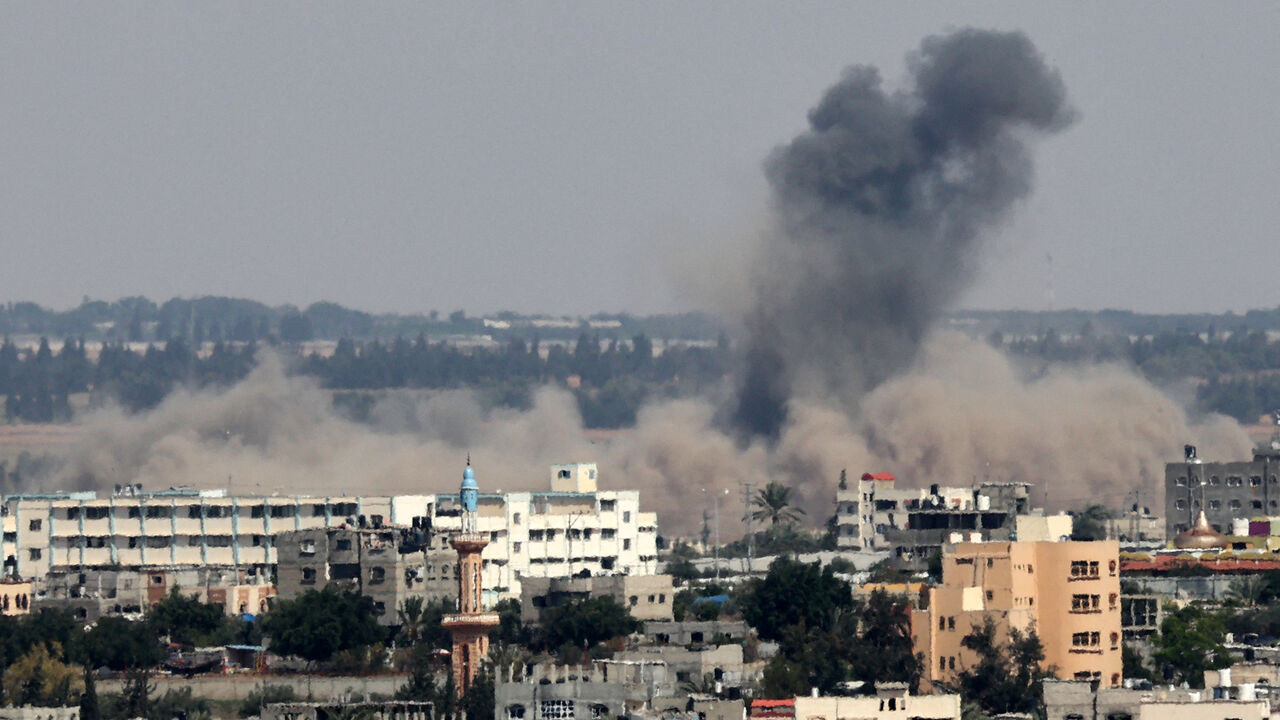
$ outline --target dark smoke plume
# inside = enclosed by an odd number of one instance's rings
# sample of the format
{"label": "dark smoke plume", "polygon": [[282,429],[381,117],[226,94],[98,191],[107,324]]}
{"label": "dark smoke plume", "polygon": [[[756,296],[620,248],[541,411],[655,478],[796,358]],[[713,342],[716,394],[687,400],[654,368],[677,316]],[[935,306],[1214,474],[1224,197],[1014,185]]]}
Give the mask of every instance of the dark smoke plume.
{"label": "dark smoke plume", "polygon": [[742,433],[776,438],[787,416],[788,400],[796,393],[837,394],[847,407],[889,378],[908,369],[926,333],[971,280],[983,230],[1003,218],[1010,206],[1029,192],[1032,169],[1021,131],[1051,132],[1067,126],[1073,117],[1062,81],[1023,34],[968,29],[924,40],[919,51],[909,57],[910,87],[903,92],[887,94],[874,67],[851,67],[808,115],[810,129],[774,152],[765,167],[775,198],[778,230],[765,249],[757,275],[755,315],[747,320],[748,352],[733,420]]}

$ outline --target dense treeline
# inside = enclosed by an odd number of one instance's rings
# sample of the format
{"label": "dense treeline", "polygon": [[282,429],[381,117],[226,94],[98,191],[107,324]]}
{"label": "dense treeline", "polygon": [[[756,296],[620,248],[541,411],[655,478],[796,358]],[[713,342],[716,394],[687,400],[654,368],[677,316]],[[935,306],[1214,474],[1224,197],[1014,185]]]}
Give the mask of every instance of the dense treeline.
{"label": "dense treeline", "polygon": [[348,338],[389,340],[400,336],[411,337],[421,334],[434,338],[484,334],[503,341],[509,337],[531,337],[535,332],[545,339],[570,340],[584,328],[603,332],[607,338],[628,338],[637,334],[686,340],[712,340],[724,328],[708,314],[684,313],[637,316],[626,314],[595,314],[585,318],[530,316],[501,311],[488,319],[467,316],[463,311],[398,314],[371,314],[329,302],[317,302],[303,309],[290,305],[272,307],[253,300],[209,296],[191,299],[173,298],[160,305],[144,297],[128,297],[111,303],[86,299],[78,307],[65,311],[54,311],[29,302],[0,304],[0,335],[74,336],[96,341],[162,343],[181,336],[196,343],[225,341],[264,342],[274,338],[286,342]]}
{"label": "dense treeline", "polygon": [[[229,340],[213,325],[201,331],[190,321],[173,326],[182,332],[162,342],[105,341],[97,355],[86,351],[86,339],[72,335],[59,346],[41,338],[37,346],[22,349],[7,337],[0,347],[0,389],[7,421],[64,422],[78,410],[70,398],[88,393],[90,406],[112,397],[133,412],[154,407],[176,387],[198,388],[230,384],[244,377],[253,366],[258,346],[273,345],[289,358],[291,371],[312,375],[324,387],[335,391],[335,402],[357,420],[366,418],[378,391],[398,388],[432,390],[466,388],[478,390],[488,406],[527,408],[539,385],[553,384],[572,389],[587,427],[614,428],[633,425],[638,408],[648,398],[690,396],[724,380],[734,359],[723,331],[714,344],[668,342],[657,352],[651,336],[641,332],[624,339],[581,329],[566,342],[510,332],[497,345],[472,345],[419,333],[415,339],[340,339],[330,354],[311,350],[297,338],[314,333],[290,325],[307,319],[304,313],[272,324],[263,319],[232,323]],[[1088,322],[1072,333],[1046,332],[1008,337],[997,331],[987,339],[1013,355],[1041,362],[1117,363],[1132,367],[1156,384],[1194,383],[1200,410],[1220,412],[1249,423],[1280,408],[1280,341],[1261,331],[1211,329],[1203,333],[1182,329],[1148,336],[1101,332]],[[470,323],[465,317],[455,316],[451,322]]]}
{"label": "dense treeline", "polygon": [[[340,340],[332,354],[304,353],[295,347],[281,346],[296,371],[312,375],[326,388],[347,392],[336,394],[335,401],[357,419],[363,419],[373,401],[366,391],[401,388],[420,389],[479,388],[492,405],[525,408],[531,404],[533,388],[549,382],[573,389],[588,427],[611,428],[633,425],[638,406],[648,397],[696,394],[725,376],[731,356],[728,341],[723,337],[712,347],[672,345],[657,355],[649,338],[639,334],[627,342],[601,340],[584,332],[573,345],[550,344],[544,353],[539,342],[514,338],[499,348],[478,347],[465,349],[447,342],[429,342],[423,335],[412,341],[400,338],[390,342]],[[177,386],[196,388],[231,384],[248,374],[259,346],[253,343],[213,343],[211,350],[200,352],[181,337],[137,351],[122,343],[104,344],[95,363],[89,359],[83,339],[67,339],[56,353],[45,338],[34,351],[22,351],[8,338],[0,347],[0,393],[5,399],[4,413],[8,421],[59,422],[72,416],[71,395],[89,392],[91,406],[111,397],[133,412],[152,408]]]}
{"label": "dense treeline", "polygon": [[1186,380],[1195,382],[1199,409],[1226,414],[1248,424],[1256,422],[1260,416],[1280,409],[1280,339],[1272,340],[1262,331],[1221,332],[1214,328],[1204,334],[1180,330],[1149,336],[1133,337],[1121,334],[1101,334],[1087,323],[1074,335],[1064,336],[1052,330],[1037,336],[1023,337],[1007,342],[1001,333],[993,333],[988,339],[1016,355],[1052,362],[1111,362],[1132,366],[1154,383],[1163,384]]}

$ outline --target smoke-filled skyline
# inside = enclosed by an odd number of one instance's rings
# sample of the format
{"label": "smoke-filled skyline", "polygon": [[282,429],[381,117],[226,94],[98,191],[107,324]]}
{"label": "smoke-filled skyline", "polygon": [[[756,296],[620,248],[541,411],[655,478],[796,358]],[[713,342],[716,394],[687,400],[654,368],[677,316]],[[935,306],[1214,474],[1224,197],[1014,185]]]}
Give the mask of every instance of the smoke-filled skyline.
{"label": "smoke-filled skyline", "polygon": [[[229,488],[236,493],[408,493],[453,491],[463,458],[470,454],[487,491],[544,488],[550,463],[598,461],[604,488],[636,488],[669,535],[695,531],[708,494],[776,480],[790,486],[814,525],[828,517],[839,472],[892,471],[906,486],[967,485],[980,478],[1031,482],[1050,508],[1067,508],[1141,487],[1158,497],[1164,464],[1192,441],[1209,457],[1236,458],[1250,450],[1242,428],[1220,417],[1192,418],[1162,391],[1120,365],[1022,367],[995,348],[934,327],[982,264],[985,234],[1032,188],[1027,136],[1060,130],[1074,117],[1061,80],[1022,33],[963,30],[927,38],[908,59],[909,77],[902,89],[886,88],[875,70],[855,66],[824,94],[809,116],[810,128],[773,153],[764,166],[775,193],[762,243],[744,232],[733,254],[753,262],[752,291],[738,311],[746,320],[744,377],[683,400],[654,399],[640,409],[635,427],[604,441],[587,437],[571,393],[554,385],[536,389],[531,410],[486,410],[469,391],[388,394],[373,410],[370,424],[354,423],[334,411],[330,395],[308,378],[287,375],[281,359],[263,350],[251,375],[228,389],[174,392],[152,411],[130,416],[111,406],[88,413],[68,464],[41,485],[107,488],[120,482]],[[725,408],[737,407],[738,429],[725,429]]]}
{"label": "smoke-filled skyline", "polygon": [[839,394],[850,407],[866,392],[910,366],[922,339],[969,284],[981,261],[984,236],[1031,187],[1032,166],[1023,135],[1061,130],[1074,118],[1061,77],[1045,62],[1026,35],[968,29],[926,39],[908,61],[912,76],[903,91],[886,91],[877,68],[852,66],[809,113],[809,129],[773,154],[766,166],[775,201],[777,230],[768,235],[755,276],[755,305],[748,321],[747,362],[734,419],[739,429],[774,438],[784,423],[791,393]]}

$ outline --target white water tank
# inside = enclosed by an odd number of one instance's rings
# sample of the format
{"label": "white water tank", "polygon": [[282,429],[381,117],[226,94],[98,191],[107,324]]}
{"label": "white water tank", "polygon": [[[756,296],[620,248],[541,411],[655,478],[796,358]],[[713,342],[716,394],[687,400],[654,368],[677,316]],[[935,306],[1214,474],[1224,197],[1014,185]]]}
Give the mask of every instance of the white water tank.
{"label": "white water tank", "polygon": [[1239,693],[1238,700],[1246,702],[1252,702],[1257,700],[1256,688],[1254,683],[1241,683],[1239,686]]}
{"label": "white water tank", "polygon": [[1218,686],[1225,688],[1231,687],[1232,684],[1231,679],[1231,668],[1224,668],[1219,670],[1218,671]]}
{"label": "white water tank", "polygon": [[977,509],[980,511],[989,511],[991,506],[991,500],[990,496],[982,495],[977,496]]}

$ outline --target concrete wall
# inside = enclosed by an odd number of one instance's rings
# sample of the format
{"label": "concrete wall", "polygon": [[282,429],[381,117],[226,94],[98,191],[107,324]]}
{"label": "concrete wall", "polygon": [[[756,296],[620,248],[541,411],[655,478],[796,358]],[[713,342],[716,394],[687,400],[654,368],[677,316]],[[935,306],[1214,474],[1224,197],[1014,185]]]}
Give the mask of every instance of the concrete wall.
{"label": "concrete wall", "polygon": [[1138,584],[1142,589],[1142,594],[1157,595],[1190,600],[1225,600],[1227,592],[1231,585],[1240,576],[1228,575],[1221,575],[1186,577],[1147,577],[1126,575],[1123,580]]}
{"label": "concrete wall", "polygon": [[[299,698],[311,697],[317,700],[327,700],[376,694],[390,697],[408,680],[408,674],[367,676],[249,675],[248,674],[195,676],[190,679],[176,676],[159,676],[151,678],[159,696],[167,691],[191,688],[193,696],[214,700],[242,700],[262,686],[290,686]],[[98,694],[121,692],[125,683],[123,678],[98,681]]]}

